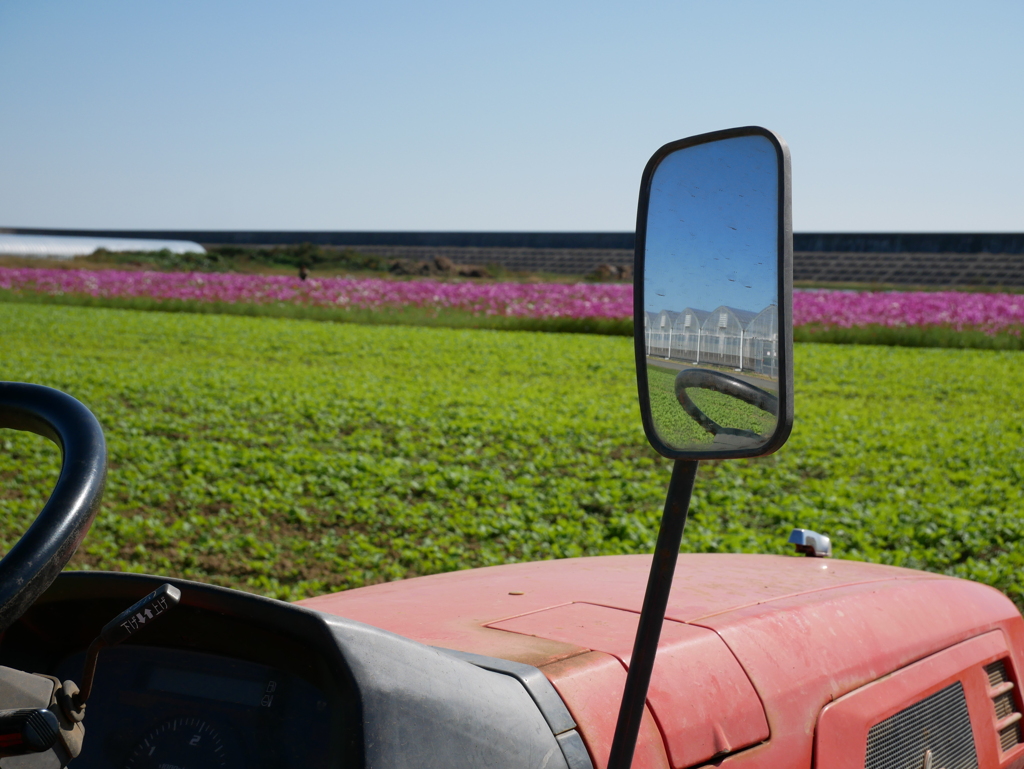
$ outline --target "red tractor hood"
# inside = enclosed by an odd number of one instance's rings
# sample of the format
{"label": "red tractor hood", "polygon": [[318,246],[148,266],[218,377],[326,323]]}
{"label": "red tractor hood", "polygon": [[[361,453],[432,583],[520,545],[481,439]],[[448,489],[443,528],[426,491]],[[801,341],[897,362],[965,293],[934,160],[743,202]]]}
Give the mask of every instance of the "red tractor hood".
{"label": "red tractor hood", "polygon": [[[816,718],[827,703],[891,672],[963,640],[998,628],[1011,649],[1023,648],[1022,619],[1011,602],[992,588],[933,574],[850,561],[758,555],[680,555],[634,765],[680,769],[730,754],[729,765],[810,766]],[[426,644],[526,663],[541,668],[563,697],[598,768],[606,761],[650,564],[650,556],[614,556],[517,564],[436,575],[316,597],[300,603],[310,608],[371,624]]]}

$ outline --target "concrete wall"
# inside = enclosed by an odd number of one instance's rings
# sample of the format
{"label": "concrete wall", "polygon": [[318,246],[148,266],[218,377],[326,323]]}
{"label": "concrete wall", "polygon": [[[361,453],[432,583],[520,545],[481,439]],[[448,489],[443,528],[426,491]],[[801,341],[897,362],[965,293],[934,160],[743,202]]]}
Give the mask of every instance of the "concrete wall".
{"label": "concrete wall", "polygon": [[[580,233],[478,232],[235,231],[52,230],[13,228],[1,231],[30,234],[189,240],[214,248],[218,245],[271,246],[306,242],[360,251],[385,257],[425,260],[444,255],[459,264],[502,265],[507,269],[585,275],[601,264],[632,265],[634,235],[630,232]],[[795,233],[794,280],[821,283],[878,283],[895,285],[1024,287],[1024,233]]]}

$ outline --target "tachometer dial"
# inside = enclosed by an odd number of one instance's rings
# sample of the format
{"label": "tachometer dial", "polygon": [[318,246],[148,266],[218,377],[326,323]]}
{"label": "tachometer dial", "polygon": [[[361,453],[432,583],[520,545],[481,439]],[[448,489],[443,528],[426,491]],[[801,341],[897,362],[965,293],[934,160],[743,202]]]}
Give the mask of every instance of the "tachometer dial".
{"label": "tachometer dial", "polygon": [[125,769],[222,769],[232,764],[220,734],[208,722],[196,717],[179,717],[159,724],[134,748],[125,765]]}

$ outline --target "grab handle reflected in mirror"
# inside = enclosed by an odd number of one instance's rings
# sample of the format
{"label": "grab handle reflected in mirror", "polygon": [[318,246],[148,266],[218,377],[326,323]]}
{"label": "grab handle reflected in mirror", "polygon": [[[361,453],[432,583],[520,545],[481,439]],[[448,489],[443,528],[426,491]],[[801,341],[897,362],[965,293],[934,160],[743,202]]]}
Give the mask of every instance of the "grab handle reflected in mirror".
{"label": "grab handle reflected in mirror", "polygon": [[779,406],[778,397],[750,383],[724,373],[703,369],[692,368],[681,371],[675,378],[675,396],[686,413],[691,417],[721,445],[743,445],[743,441],[760,441],[760,435],[753,431],[740,428],[723,427],[702,411],[700,407],[686,391],[690,388],[701,388],[736,398],[757,408],[776,418]]}

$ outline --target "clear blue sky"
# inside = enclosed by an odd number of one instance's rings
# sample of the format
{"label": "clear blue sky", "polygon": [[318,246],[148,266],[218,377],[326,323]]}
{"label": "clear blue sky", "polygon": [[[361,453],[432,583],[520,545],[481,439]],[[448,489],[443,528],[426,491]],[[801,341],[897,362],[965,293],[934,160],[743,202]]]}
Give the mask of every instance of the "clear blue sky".
{"label": "clear blue sky", "polygon": [[1024,231],[1024,2],[1003,2],[619,2],[369,2],[61,1],[2,0],[0,15],[0,225],[59,227],[536,230],[632,230],[640,175],[650,153],[668,140],[735,125],[760,124],[779,132],[793,149],[794,228],[799,231]]}
{"label": "clear blue sky", "polygon": [[644,306],[646,311],[659,312],[665,308],[677,312],[686,307],[711,311],[721,305],[757,312],[778,301],[778,189],[778,164],[775,146],[762,135],[738,137],[679,150],[664,158],[655,171],[652,182],[646,233]]}

